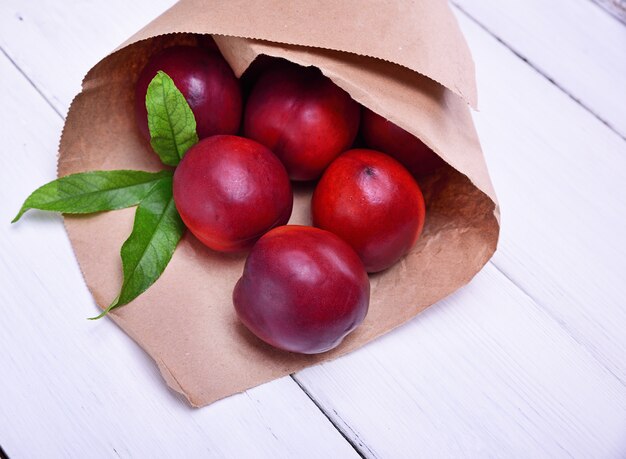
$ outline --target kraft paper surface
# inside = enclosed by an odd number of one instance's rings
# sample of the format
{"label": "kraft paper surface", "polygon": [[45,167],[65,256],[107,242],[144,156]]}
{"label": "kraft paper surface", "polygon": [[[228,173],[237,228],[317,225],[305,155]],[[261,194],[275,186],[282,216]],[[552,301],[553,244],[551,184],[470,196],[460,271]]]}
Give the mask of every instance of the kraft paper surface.
{"label": "kraft paper surface", "polygon": [[[421,138],[450,165],[420,182],[427,204],[426,227],[415,248],[395,266],[371,277],[371,302],[367,318],[336,350],[310,357],[277,350],[261,342],[238,321],[232,303],[232,290],[242,272],[246,254],[226,255],[210,251],[187,231],[161,278],[133,302],[112,312],[109,316],[154,359],[169,387],[184,395],[192,406],[201,406],[303,368],[348,353],[401,324],[470,281],[495,252],[499,230],[497,203],[467,104],[476,105],[473,61],[446,1],[271,1],[264,2],[200,0],[182,0],[97,64],[85,77],[83,89],[70,106],[60,145],[58,176],[87,170],[134,169],[154,171],[164,167],[136,127],[133,105],[135,80],[152,53],[174,44],[195,44],[201,34],[213,34],[216,43],[239,77],[259,55],[282,57],[303,65],[315,65],[355,99]],[[123,279],[119,249],[132,230],[134,208],[88,216],[65,218],[66,228],[88,286],[97,304],[103,309],[116,297]],[[310,224],[309,205],[313,185],[294,185],[295,199],[291,223]]]}

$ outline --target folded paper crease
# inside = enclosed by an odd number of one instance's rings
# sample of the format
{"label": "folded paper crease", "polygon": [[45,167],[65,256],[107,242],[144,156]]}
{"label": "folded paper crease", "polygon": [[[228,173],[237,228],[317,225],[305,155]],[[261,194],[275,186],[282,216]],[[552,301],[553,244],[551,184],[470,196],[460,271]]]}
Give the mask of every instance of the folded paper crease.
{"label": "folded paper crease", "polygon": [[476,109],[477,94],[473,61],[467,45],[447,2],[440,0],[344,0],[340,2],[300,0],[251,2],[247,0],[180,0],[179,2],[123,43],[122,47],[150,37],[167,33],[208,33],[234,37],[251,38],[289,45],[298,45],[352,53],[393,62],[429,77],[455,92]]}

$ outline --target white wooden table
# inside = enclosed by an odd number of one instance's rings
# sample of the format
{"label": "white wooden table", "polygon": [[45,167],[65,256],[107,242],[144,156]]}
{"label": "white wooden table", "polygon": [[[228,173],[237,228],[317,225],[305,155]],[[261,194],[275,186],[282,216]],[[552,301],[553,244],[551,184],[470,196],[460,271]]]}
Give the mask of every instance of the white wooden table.
{"label": "white wooden table", "polygon": [[0,5],[0,339],[0,444],[10,458],[191,457],[387,457],[543,457],[624,458],[626,449],[626,26],[592,0],[455,0],[455,12],[473,52],[478,71],[480,110],[475,119],[502,208],[502,236],[498,252],[472,283],[397,330],[350,355],[236,395],[199,410],[191,409],[165,387],[153,362],[111,321],[86,322],[95,310],[58,216],[33,212],[17,225],[8,224],[26,195],[37,186],[55,177],[56,152],[64,115],[87,70],[129,35],[170,6],[174,0],[36,0],[1,0]]}

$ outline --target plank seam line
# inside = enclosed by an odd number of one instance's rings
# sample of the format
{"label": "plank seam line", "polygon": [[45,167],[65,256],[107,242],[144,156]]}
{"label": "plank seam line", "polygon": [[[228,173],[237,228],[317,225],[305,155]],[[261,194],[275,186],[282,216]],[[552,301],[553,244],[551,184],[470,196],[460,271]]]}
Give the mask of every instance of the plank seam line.
{"label": "plank seam line", "polygon": [[622,24],[626,25],[626,9],[622,9],[621,11],[618,11],[619,7],[615,1],[615,11],[609,6],[599,0],[588,0],[602,10],[606,14],[610,17]]}
{"label": "plank seam line", "polygon": [[554,79],[550,77],[545,73],[525,56],[512,47],[512,46],[494,33],[470,14],[453,0],[451,0],[454,7],[489,35],[501,44],[530,67],[536,72],[548,81],[577,104],[593,116],[621,139],[626,142],[626,136],[622,134],[606,120],[600,116],[578,98],[558,84]]}
{"label": "plank seam line", "polygon": [[[351,446],[360,457],[364,459],[369,457],[374,458],[378,457],[374,453],[358,436],[336,412],[337,416],[348,428],[354,437],[360,441],[361,445],[359,445],[354,439],[353,440],[342,426],[338,425],[324,408],[313,396],[304,385],[304,384],[299,381],[295,374],[291,374],[290,377],[299,387],[310,400],[321,412]],[[366,450],[368,454],[368,457],[363,453],[362,448]]]}
{"label": "plank seam line", "polygon": [[0,46],[0,51],[27,81],[52,109],[52,110],[64,120],[65,118],[52,103],[49,99],[27,74],[6,51],[3,47]]}
{"label": "plank seam line", "polygon": [[615,378],[620,384],[626,388],[626,382],[599,358],[594,351],[590,349],[587,345],[579,340],[566,325],[563,320],[561,320],[547,308],[543,306],[542,302],[537,299],[517,283],[504,269],[500,267],[492,260],[488,262],[508,281],[512,284],[533,303],[533,305],[548,316],[551,320],[555,322],[559,328],[579,346],[603,369]]}

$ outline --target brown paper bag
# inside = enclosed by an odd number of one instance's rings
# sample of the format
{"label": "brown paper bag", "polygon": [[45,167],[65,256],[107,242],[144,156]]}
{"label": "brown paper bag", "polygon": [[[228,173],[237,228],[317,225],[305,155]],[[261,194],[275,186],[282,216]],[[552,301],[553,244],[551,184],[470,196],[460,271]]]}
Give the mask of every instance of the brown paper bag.
{"label": "brown paper bag", "polygon": [[[61,140],[58,171],[59,176],[86,170],[123,169],[157,170],[163,166],[136,129],[132,98],[137,75],[152,54],[169,45],[196,42],[199,34],[211,34],[238,76],[261,54],[283,57],[303,65],[315,65],[359,102],[418,136],[451,165],[421,183],[427,203],[426,227],[415,249],[390,270],[371,276],[371,305],[366,321],[336,349],[322,355],[306,356],[279,351],[261,342],[239,323],[232,305],[231,292],[243,269],[245,255],[225,255],[210,251],[187,232],[161,278],[134,302],[112,312],[109,316],[155,360],[169,386],[186,397],[191,405],[200,406],[314,364],[346,354],[403,323],[468,282],[490,258],[496,247],[499,230],[497,203],[467,104],[476,105],[473,62],[457,24],[445,1],[313,0],[252,2],[241,0],[182,0],[97,64],[85,77],[82,91],[71,104]],[[65,217],[66,227],[87,284],[99,306],[106,307],[116,295],[123,281],[119,249],[131,230],[134,211],[129,209],[84,217]],[[309,223],[310,188],[297,185],[292,223]]]}

